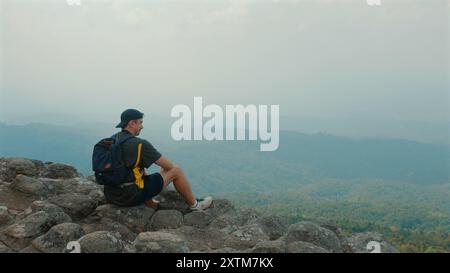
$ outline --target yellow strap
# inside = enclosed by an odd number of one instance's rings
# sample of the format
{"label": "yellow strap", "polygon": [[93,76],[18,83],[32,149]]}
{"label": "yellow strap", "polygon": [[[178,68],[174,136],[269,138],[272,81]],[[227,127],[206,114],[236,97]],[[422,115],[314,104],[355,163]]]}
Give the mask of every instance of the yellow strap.
{"label": "yellow strap", "polygon": [[138,187],[139,189],[143,189],[144,187],[144,182],[142,176],[142,174],[139,167],[139,164],[141,156],[142,143],[139,143],[138,146],[138,152],[137,159],[135,165],[133,169],[133,173],[135,178],[135,183]]}

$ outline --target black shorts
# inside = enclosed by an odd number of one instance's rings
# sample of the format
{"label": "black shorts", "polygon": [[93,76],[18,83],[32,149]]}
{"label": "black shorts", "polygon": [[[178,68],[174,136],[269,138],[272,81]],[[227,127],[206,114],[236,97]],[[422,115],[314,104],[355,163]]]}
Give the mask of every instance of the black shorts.
{"label": "black shorts", "polygon": [[164,183],[163,178],[159,173],[154,173],[144,177],[144,189],[138,189],[137,185],[133,183],[129,183],[116,186],[105,186],[104,189],[105,197],[107,202],[120,206],[134,206],[142,204],[146,200],[148,200],[157,195],[162,191]]}

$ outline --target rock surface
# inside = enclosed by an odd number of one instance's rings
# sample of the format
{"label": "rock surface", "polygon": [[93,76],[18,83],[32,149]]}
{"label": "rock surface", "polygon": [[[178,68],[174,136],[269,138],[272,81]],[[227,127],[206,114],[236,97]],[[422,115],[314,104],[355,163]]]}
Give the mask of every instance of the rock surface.
{"label": "rock surface", "polygon": [[165,190],[159,195],[161,203],[157,211],[143,205],[132,207],[120,207],[105,203],[102,186],[95,184],[92,178],[81,177],[75,168],[64,164],[19,158],[0,158],[0,252],[43,252],[47,253],[79,251],[85,253],[121,253],[125,252],[168,253],[206,252],[217,253],[319,253],[352,252],[399,252],[378,233],[371,232],[352,234],[345,237],[338,226],[320,225],[307,221],[302,221],[288,226],[279,216],[262,216],[252,209],[236,209],[227,199],[215,199],[213,207],[204,212],[191,212],[179,194],[172,190]]}

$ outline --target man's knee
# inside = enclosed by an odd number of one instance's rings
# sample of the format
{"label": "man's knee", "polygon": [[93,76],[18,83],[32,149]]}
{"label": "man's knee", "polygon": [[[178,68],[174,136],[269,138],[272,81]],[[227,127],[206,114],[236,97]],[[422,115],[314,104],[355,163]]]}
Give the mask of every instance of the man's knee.
{"label": "man's knee", "polygon": [[178,177],[179,177],[182,172],[181,168],[178,166],[173,166],[170,170],[166,171],[164,170],[160,172],[160,173],[163,178],[164,182],[164,186],[167,186],[171,182]]}

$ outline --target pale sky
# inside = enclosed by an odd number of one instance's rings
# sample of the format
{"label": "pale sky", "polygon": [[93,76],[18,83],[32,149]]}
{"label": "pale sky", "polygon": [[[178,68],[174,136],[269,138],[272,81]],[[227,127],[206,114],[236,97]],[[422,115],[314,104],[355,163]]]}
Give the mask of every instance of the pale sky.
{"label": "pale sky", "polygon": [[65,0],[38,1],[0,0],[0,121],[10,121],[19,116],[37,116],[44,113],[70,114],[81,117],[94,116],[98,119],[116,118],[121,111],[132,106],[144,112],[169,117],[171,108],[177,104],[193,105],[193,96],[202,96],[205,104],[280,104],[280,116],[294,116],[327,117],[436,122],[449,122],[450,58],[449,40],[450,32],[450,0],[444,0],[382,0],[382,7],[370,7],[365,0],[231,1],[95,1],[81,0],[81,6],[68,6]]}

